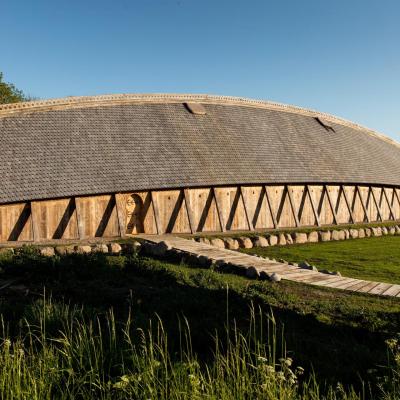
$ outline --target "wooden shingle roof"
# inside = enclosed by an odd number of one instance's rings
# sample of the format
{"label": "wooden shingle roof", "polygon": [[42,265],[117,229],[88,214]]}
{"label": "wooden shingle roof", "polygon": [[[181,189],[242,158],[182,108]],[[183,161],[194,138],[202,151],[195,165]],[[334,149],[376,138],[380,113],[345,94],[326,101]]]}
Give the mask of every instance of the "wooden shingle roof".
{"label": "wooden shingle roof", "polygon": [[[194,95],[120,95],[74,98],[14,104],[0,106],[0,203],[138,190],[219,185],[269,183],[335,183],[400,185],[400,147],[396,142],[360,126],[329,115],[294,107],[260,101],[216,96]],[[200,103],[202,113],[192,113],[185,103]]]}

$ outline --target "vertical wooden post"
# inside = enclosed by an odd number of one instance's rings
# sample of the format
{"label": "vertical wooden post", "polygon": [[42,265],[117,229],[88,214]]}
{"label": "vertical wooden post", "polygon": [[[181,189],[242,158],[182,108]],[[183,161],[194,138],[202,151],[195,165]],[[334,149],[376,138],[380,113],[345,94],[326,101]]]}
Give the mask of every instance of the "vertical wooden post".
{"label": "vertical wooden post", "polygon": [[[386,191],[386,188],[382,188],[383,193],[389,208],[389,210],[393,220],[396,220],[394,212],[392,208],[392,205],[390,201],[389,202],[389,198]],[[394,188],[393,190],[395,190]]]}
{"label": "vertical wooden post", "polygon": [[121,193],[116,193],[115,195],[114,193],[117,214],[120,237],[124,237],[126,234],[126,195]]}
{"label": "vertical wooden post", "polygon": [[243,193],[242,186],[239,186],[240,194],[243,203],[245,214],[245,216],[247,221],[248,227],[250,231],[254,231],[254,227],[251,220],[250,219],[249,213],[245,198]]}
{"label": "vertical wooden post", "polygon": [[359,185],[356,185],[355,197],[357,193],[358,194],[360,199],[361,204],[366,218],[368,223],[370,222],[370,219],[367,210],[366,205],[365,205],[362,197],[361,194],[359,187]]}
{"label": "vertical wooden post", "polygon": [[294,219],[295,219],[295,223],[296,227],[300,227],[298,226],[300,225],[294,201],[292,194],[288,185],[285,185],[283,196],[285,195],[285,190],[288,195],[289,201]]}
{"label": "vertical wooden post", "polygon": [[151,201],[153,209],[157,234],[162,234],[160,215],[159,210],[158,203],[155,198],[156,198],[154,191],[150,191]]}
{"label": "vertical wooden post", "polygon": [[330,195],[329,188],[328,190],[327,185],[324,185],[324,189],[327,195],[328,201],[329,204],[334,218],[334,222],[337,226],[338,222],[338,221],[334,204],[333,203],[332,199]]}
{"label": "vertical wooden post", "polygon": [[314,202],[314,200],[311,195],[309,185],[307,185],[309,184],[305,185],[305,190],[307,191],[308,197],[309,197],[312,209],[318,227],[321,226],[319,217],[316,206]]}
{"label": "vertical wooden post", "polygon": [[268,186],[264,185],[264,189],[267,202],[268,206],[271,216],[273,223],[274,229],[276,229],[278,228],[278,224],[276,218],[275,213],[273,209],[271,201],[268,192],[267,187]]}
{"label": "vertical wooden post", "polygon": [[345,201],[350,217],[352,223],[354,224],[355,222],[354,213],[353,215],[353,210],[351,209],[351,205],[348,198],[347,194],[345,190],[344,185],[341,185],[341,190],[342,190]]}
{"label": "vertical wooden post", "polygon": [[183,188],[183,193],[186,209],[189,223],[190,229],[190,230],[192,234],[196,232],[196,228],[194,222],[193,210],[192,209],[189,194],[189,189],[185,188],[184,190]]}
{"label": "vertical wooden post", "polygon": [[77,226],[79,239],[85,239],[85,232],[84,217],[82,208],[82,199],[76,196],[75,201],[76,212],[77,222]]}
{"label": "vertical wooden post", "polygon": [[221,227],[221,231],[224,232],[226,231],[225,223],[223,218],[221,206],[217,197],[214,186],[210,190],[212,191],[212,195],[214,199],[216,206],[216,208],[220,225]]}
{"label": "vertical wooden post", "polygon": [[382,221],[383,221],[382,215],[381,211],[380,206],[375,196],[375,194],[372,186],[369,186],[369,191],[371,192],[373,200],[375,204],[378,214],[379,219]]}
{"label": "vertical wooden post", "polygon": [[40,240],[40,236],[39,215],[39,208],[37,202],[33,201],[30,202],[31,222],[33,241],[35,242],[39,242]]}

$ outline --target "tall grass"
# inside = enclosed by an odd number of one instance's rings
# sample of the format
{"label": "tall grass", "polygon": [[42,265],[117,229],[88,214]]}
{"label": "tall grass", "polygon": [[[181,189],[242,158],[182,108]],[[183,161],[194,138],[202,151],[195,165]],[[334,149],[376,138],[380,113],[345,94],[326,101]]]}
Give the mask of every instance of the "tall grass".
{"label": "tall grass", "polygon": [[[160,319],[151,320],[147,329],[137,329],[133,324],[131,315],[122,323],[117,322],[112,309],[104,315],[88,318],[83,309],[45,298],[33,304],[20,322],[18,334],[9,335],[7,324],[2,320],[0,352],[0,396],[1,400],[16,399],[211,399],[353,399],[363,398],[352,389],[344,390],[342,386],[320,389],[314,379],[304,381],[302,368],[295,365],[286,353],[284,341],[277,337],[277,327],[273,316],[250,310],[249,328],[244,335],[237,327],[227,327],[224,337],[215,336],[212,357],[207,360],[200,360],[193,350],[189,325],[185,319],[180,322],[179,337],[171,344]],[[391,391],[382,386],[382,394],[391,399]]]}

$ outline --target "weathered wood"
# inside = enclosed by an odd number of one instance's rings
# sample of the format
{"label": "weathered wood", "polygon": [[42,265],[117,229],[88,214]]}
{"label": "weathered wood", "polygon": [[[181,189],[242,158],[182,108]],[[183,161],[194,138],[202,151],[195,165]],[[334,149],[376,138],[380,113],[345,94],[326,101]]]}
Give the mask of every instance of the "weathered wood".
{"label": "weathered wood", "polygon": [[249,211],[246,202],[244,194],[243,196],[243,191],[241,186],[239,186],[240,195],[243,203],[245,214],[246,219],[248,227],[250,231],[254,231],[254,227],[251,220],[249,215]]}
{"label": "weathered wood", "polygon": [[76,212],[77,218],[77,226],[79,239],[85,239],[85,232],[84,219],[83,221],[84,216],[82,214],[82,199],[78,197],[76,198],[75,199]]}
{"label": "weathered wood", "polygon": [[371,192],[373,200],[377,210],[378,216],[381,221],[383,221],[382,212],[379,204],[376,198],[375,193],[373,189],[370,185],[369,190]]}
{"label": "weathered wood", "polygon": [[334,219],[334,223],[337,224],[338,224],[338,220],[335,208],[335,206],[333,203],[329,190],[326,185],[324,185],[324,189],[326,193],[332,214]]}
{"label": "weathered wood", "polygon": [[159,208],[158,203],[155,197],[154,191],[150,191],[151,201],[152,206],[153,210],[155,223],[157,232],[157,234],[162,234],[163,232],[162,233],[161,223],[160,212]]}
{"label": "weathered wood", "polygon": [[269,208],[271,218],[273,222],[274,229],[278,229],[278,225],[275,214],[275,210],[273,209],[270,197],[268,193],[268,189],[266,185],[264,185],[265,196],[267,201],[268,208]]}
{"label": "weathered wood", "polygon": [[32,201],[31,203],[30,201],[31,219],[33,237],[33,241],[37,242],[41,240],[40,233],[39,219],[39,215],[40,209],[39,211],[37,202]]}
{"label": "weathered wood", "polygon": [[312,197],[309,185],[305,185],[305,189],[307,192],[311,205],[314,217],[317,224],[317,226],[321,226],[320,220],[315,203],[313,197]]}
{"label": "weathered wood", "polygon": [[363,218],[366,219],[369,224],[370,220],[369,214],[367,210],[366,205],[364,203],[363,198],[360,191],[359,185],[356,185],[356,190],[355,188],[354,196],[356,196],[358,194],[360,200],[364,213],[365,217]]}
{"label": "weathered wood", "polygon": [[119,230],[120,236],[123,237],[126,235],[126,195],[120,193],[116,193],[118,194],[115,194],[115,199],[117,214]]}
{"label": "weathered wood", "polygon": [[184,198],[186,209],[187,214],[189,222],[190,229],[191,233],[195,233],[197,231],[196,230],[193,213],[191,202],[190,203],[189,190],[187,189],[183,189]]}
{"label": "weathered wood", "polygon": [[226,232],[226,228],[223,216],[222,215],[222,209],[215,191],[215,189],[213,186],[210,190],[212,191],[212,195],[214,199],[217,211],[218,218],[220,226],[222,232]]}
{"label": "weathered wood", "polygon": [[386,188],[382,188],[383,193],[385,198],[388,205],[389,211],[392,218],[394,220],[396,219],[395,214],[393,210],[391,202],[390,203],[389,198],[386,191]]}
{"label": "weathered wood", "polygon": [[255,268],[259,273],[263,271],[269,274],[276,273],[280,275],[282,279],[323,287],[335,288],[344,290],[374,293],[394,297],[400,293],[400,285],[397,285],[375,282],[324,274],[320,272],[312,271],[289,265],[285,263],[272,262],[265,259],[256,258],[253,256],[225,249],[218,249],[204,243],[199,243],[179,237],[146,235],[140,235],[142,239],[155,243],[165,240],[167,240],[172,247],[186,253],[197,256],[201,255],[215,260],[220,259],[233,264],[245,270],[250,267]]}
{"label": "weathered wood", "polygon": [[346,206],[350,216],[351,221],[354,225],[355,222],[355,219],[353,213],[353,209],[352,211],[351,205],[346,192],[344,185],[340,185],[340,187],[344,197]]}
{"label": "weathered wood", "polygon": [[287,193],[289,199],[290,205],[295,222],[296,226],[297,227],[301,226],[300,225],[297,212],[292,194],[292,193],[288,185],[285,185],[285,189]]}

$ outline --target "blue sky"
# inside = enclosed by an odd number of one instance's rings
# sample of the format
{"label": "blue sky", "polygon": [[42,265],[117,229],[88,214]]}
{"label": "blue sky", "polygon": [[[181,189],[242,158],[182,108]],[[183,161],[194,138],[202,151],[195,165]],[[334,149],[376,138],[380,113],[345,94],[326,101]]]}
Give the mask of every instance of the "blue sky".
{"label": "blue sky", "polygon": [[400,0],[394,0],[274,0],[196,0],[79,0],[0,0],[0,68],[6,80],[14,83],[28,94],[41,98],[112,93],[152,93],[156,92],[221,94],[271,100],[325,111],[365,125],[400,140]]}

